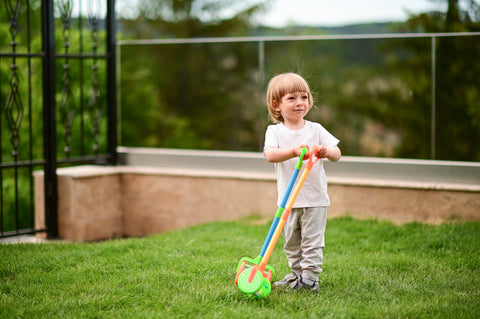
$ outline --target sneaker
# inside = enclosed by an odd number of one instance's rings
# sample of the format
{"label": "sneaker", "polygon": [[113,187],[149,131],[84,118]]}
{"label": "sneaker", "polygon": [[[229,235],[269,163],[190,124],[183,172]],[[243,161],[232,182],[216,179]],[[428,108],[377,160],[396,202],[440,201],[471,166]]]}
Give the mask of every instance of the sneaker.
{"label": "sneaker", "polygon": [[293,282],[297,280],[298,278],[296,274],[292,272],[292,273],[287,274],[282,280],[274,282],[272,287],[281,288],[285,287],[289,285]]}
{"label": "sneaker", "polygon": [[291,282],[289,286],[288,285],[288,290],[292,291],[297,290],[308,290],[317,293],[320,289],[318,281],[314,281],[300,277],[295,280],[296,281]]}

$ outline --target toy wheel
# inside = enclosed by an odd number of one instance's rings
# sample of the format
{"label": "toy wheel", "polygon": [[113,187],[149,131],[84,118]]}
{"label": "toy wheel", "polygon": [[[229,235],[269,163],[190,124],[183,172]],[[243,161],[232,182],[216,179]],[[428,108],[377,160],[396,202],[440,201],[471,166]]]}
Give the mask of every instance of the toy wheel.
{"label": "toy wheel", "polygon": [[[270,282],[265,278],[263,276],[261,272],[254,269],[256,268],[250,268],[252,269],[247,269],[242,272],[239,276],[238,281],[238,286],[241,291],[251,296],[258,298],[262,298],[267,296],[270,294],[271,288]],[[256,271],[255,275],[250,283],[248,281],[249,276],[251,271]]]}
{"label": "toy wheel", "polygon": [[270,281],[266,278],[264,278],[264,281],[262,286],[260,290],[253,294],[253,296],[254,296],[258,299],[267,297],[270,294],[271,290],[271,286]]}

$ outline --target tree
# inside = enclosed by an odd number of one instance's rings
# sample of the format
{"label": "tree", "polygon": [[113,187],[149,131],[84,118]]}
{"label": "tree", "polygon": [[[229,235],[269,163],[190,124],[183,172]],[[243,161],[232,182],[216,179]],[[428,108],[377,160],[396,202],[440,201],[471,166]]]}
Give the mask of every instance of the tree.
{"label": "tree", "polygon": [[[436,103],[436,159],[480,161],[480,150],[475,146],[480,137],[480,94],[478,84],[478,78],[480,74],[480,63],[478,59],[480,55],[480,40],[467,40],[461,37],[443,38],[437,38],[436,57],[436,93],[435,97]],[[448,2],[448,7],[446,13],[436,12],[431,12],[413,16],[406,23],[407,29],[420,30],[426,32],[469,32],[480,31],[480,7],[474,0],[444,0]],[[415,47],[410,46],[410,50],[416,51]]]}
{"label": "tree", "polygon": [[[122,67],[121,74],[129,74],[122,77],[122,132],[122,144],[141,146],[216,149],[239,149],[241,144],[257,148],[258,138],[255,119],[259,109],[258,86],[258,77],[252,77],[258,70],[255,45],[248,43],[236,44],[219,43],[215,44],[184,44],[164,46],[127,47],[122,52]],[[158,1],[144,0],[139,2],[138,16],[137,20],[121,20],[121,28],[136,38],[153,37],[191,38],[213,36],[231,36],[246,32],[249,27],[249,22],[257,11],[262,9],[262,4],[257,4],[239,11],[230,18],[226,18],[220,13],[227,8],[235,8],[241,1],[174,0],[168,1]],[[240,128],[248,134],[234,134]],[[249,96],[248,100],[236,92],[240,92]],[[150,129],[144,131],[145,123],[149,123]]]}
{"label": "tree", "polygon": [[[239,0],[231,0],[227,1],[215,0],[170,0],[166,1],[146,0],[140,0],[136,9],[138,16],[133,20],[122,19],[121,22],[124,25],[126,34],[130,35],[137,39],[146,38],[150,39],[162,37],[173,38],[215,37],[243,35],[251,27],[251,21],[255,14],[264,9],[269,1],[265,1],[245,7],[245,1]],[[231,11],[235,12],[230,18],[226,12]]]}

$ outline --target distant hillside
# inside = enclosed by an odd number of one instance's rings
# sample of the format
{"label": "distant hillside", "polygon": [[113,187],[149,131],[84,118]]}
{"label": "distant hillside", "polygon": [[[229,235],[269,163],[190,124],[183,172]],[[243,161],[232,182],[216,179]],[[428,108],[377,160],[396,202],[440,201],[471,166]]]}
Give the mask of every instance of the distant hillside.
{"label": "distant hillside", "polygon": [[383,23],[374,23],[360,24],[348,25],[336,27],[321,27],[319,28],[329,34],[372,34],[387,33],[391,33],[395,32],[402,23],[394,22],[396,23],[390,22]]}
{"label": "distant hillside", "polygon": [[258,27],[252,30],[253,35],[258,36],[303,35],[313,35],[324,34],[328,35],[345,34],[372,34],[395,33],[403,23],[395,22],[384,22],[382,23],[375,23],[357,24],[341,26],[331,27],[320,26],[316,27],[308,26],[290,26],[282,28]]}
{"label": "distant hillside", "polygon": [[[399,28],[404,23],[396,22],[384,22],[382,23],[373,23],[357,24],[333,27],[321,26],[303,26],[293,25],[282,28],[277,28],[261,26],[257,27],[252,27],[247,34],[233,34],[230,36],[281,36],[304,35],[327,35],[350,34],[372,34],[393,33],[398,32]],[[129,34],[130,32],[129,25],[136,24],[137,31],[143,29],[145,35],[149,35],[154,38],[168,38],[169,36],[163,35],[157,30],[151,28],[140,21],[125,19],[117,19],[117,31],[124,37],[133,37]]]}

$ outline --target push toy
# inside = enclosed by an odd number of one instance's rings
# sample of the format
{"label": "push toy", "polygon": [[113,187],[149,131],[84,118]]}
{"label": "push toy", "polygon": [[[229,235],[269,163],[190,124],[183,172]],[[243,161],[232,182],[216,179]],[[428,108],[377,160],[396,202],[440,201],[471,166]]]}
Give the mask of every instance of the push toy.
{"label": "push toy", "polygon": [[238,285],[239,289],[251,297],[254,297],[258,299],[266,297],[271,293],[271,286],[270,282],[275,272],[274,268],[267,264],[290,213],[294,203],[312,167],[319,159],[315,155],[317,148],[315,145],[309,155],[309,160],[296,186],[290,199],[289,197],[303,163],[303,159],[308,150],[306,147],[302,149],[302,152],[297,162],[286,191],[278,208],[271,226],[264,243],[259,256],[253,259],[245,256],[241,259],[237,268],[237,273],[235,279],[235,284]]}

